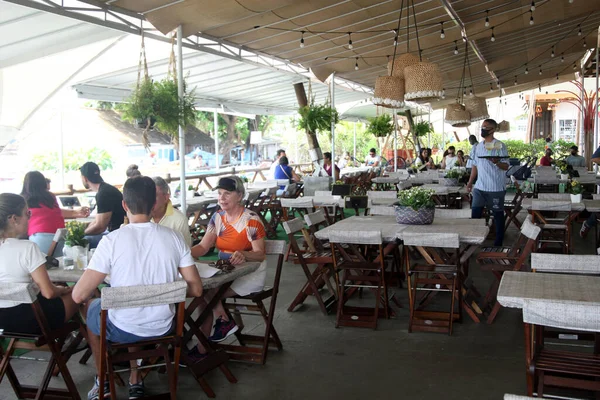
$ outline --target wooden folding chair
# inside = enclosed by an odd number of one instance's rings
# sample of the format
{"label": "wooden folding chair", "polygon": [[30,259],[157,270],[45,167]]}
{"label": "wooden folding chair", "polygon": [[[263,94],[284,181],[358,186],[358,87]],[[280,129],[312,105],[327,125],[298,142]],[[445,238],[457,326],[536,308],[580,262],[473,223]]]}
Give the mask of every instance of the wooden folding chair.
{"label": "wooden folding chair", "polygon": [[[351,231],[332,230],[329,234],[337,280],[337,305],[336,328],[340,326],[377,328],[377,321],[381,311],[385,318],[389,318],[389,303],[388,294],[385,277],[384,253],[381,230],[372,230],[359,232]],[[375,295],[375,303],[373,307],[360,307],[350,306],[346,304],[356,290],[362,291],[364,289],[371,289]]]}
{"label": "wooden folding chair", "polygon": [[491,271],[495,278],[486,295],[481,307],[484,311],[489,308],[487,323],[491,324],[494,320],[501,307],[500,303],[496,299],[499,285],[504,271],[523,271],[530,256],[535,249],[537,239],[541,232],[541,228],[533,224],[531,216],[528,216],[521,226],[521,233],[513,247],[497,247],[483,248],[477,257],[477,262],[483,270]]}
{"label": "wooden folding chair", "polygon": [[305,198],[297,198],[293,199],[283,198],[280,201],[283,212],[283,220],[285,221],[293,219],[297,217],[301,218],[306,214],[314,211],[314,203],[312,198],[307,199]]}
{"label": "wooden folding chair", "polygon": [[[150,359],[153,364],[137,367],[146,369],[164,365],[168,376],[170,392],[152,396],[151,398],[176,400],[179,366],[181,354],[187,284],[184,280],[170,283],[151,285],[120,287],[104,287],[101,292],[100,349],[99,394],[101,400],[104,396],[104,384],[107,374],[113,399],[116,399],[115,377],[117,373],[130,370],[129,368],[122,370],[114,370],[114,364],[141,359],[145,360]],[[121,344],[108,342],[106,335],[108,311],[110,309],[122,309],[138,307],[147,307],[177,304],[174,331],[162,337],[150,339],[138,342]],[[138,347],[142,350],[132,351],[126,351],[134,347]],[[160,364],[154,364],[160,359],[165,361]],[[171,360],[170,350],[174,352]]]}
{"label": "wooden folding chair", "polygon": [[[531,208],[532,222],[540,225],[541,233],[538,243],[538,249],[545,249],[551,244],[555,244],[562,248],[563,253],[568,254],[571,252],[571,228],[573,215],[571,211],[572,207],[571,201],[559,200],[537,200],[533,199]],[[548,217],[542,212],[563,213],[567,213],[564,216]]]}
{"label": "wooden folding chair", "polygon": [[[411,263],[407,251],[406,261],[409,291],[410,317],[408,331],[425,331],[452,334],[453,321],[461,319],[462,301],[460,268],[461,256],[459,235],[455,233],[436,233],[432,234],[416,233],[403,238],[404,246],[415,248],[423,257],[426,263],[418,262]],[[450,296],[450,306],[448,311],[429,310],[425,309],[430,302],[433,295],[442,292],[448,292]],[[419,292],[423,296],[416,296]]]}
{"label": "wooden folding chair", "polygon": [[[307,281],[289,306],[287,311],[292,312],[298,305],[303,304],[306,299],[309,295],[313,295],[324,315],[328,315],[328,311],[335,303],[335,290],[329,282],[330,272],[327,267],[333,263],[332,255],[330,250],[319,250],[315,245],[308,230],[304,228],[303,221],[299,218],[282,223],[288,236],[291,253],[295,255],[292,261],[296,264],[300,265],[307,279]],[[307,251],[301,250],[297,241],[296,236],[299,232],[302,235],[307,246]],[[319,290],[322,286],[327,285],[331,295],[324,300]],[[324,221],[325,219],[323,212],[319,210],[313,220],[317,224],[319,214]],[[315,263],[318,266],[312,272],[308,266]]]}
{"label": "wooden folding chair", "polygon": [[[62,352],[62,347],[66,339],[73,331],[77,331],[81,324],[77,321],[72,321],[55,330],[50,329],[45,315],[37,299],[39,288],[31,283],[0,283],[0,300],[11,301],[31,305],[35,316],[41,330],[41,334],[35,335],[13,332],[1,331],[0,338],[8,340],[8,346],[4,352],[0,346],[0,383],[6,375],[18,399],[28,398],[43,399],[67,399],[80,400],[80,396],[66,364],[65,358]],[[11,364],[11,358],[14,352],[19,349],[49,351],[51,355],[46,369],[39,387],[25,385],[21,384]],[[64,380],[67,389],[58,389],[48,388],[55,367],[57,367]]]}
{"label": "wooden folding chair", "polygon": [[359,209],[364,209],[364,216],[368,215],[368,211],[370,204],[368,196],[346,196],[344,199],[344,208],[354,209],[356,216],[359,216]]}
{"label": "wooden folding chair", "polygon": [[[240,328],[235,334],[240,345],[225,344],[217,346],[228,352],[230,359],[247,361],[264,365],[267,358],[269,346],[274,346],[279,350],[283,349],[282,343],[273,325],[282,267],[287,246],[284,240],[266,240],[266,255],[277,255],[273,285],[258,292],[243,296],[235,296],[231,298],[234,303],[224,301],[224,305],[230,315],[242,329],[243,325],[242,315],[260,315],[263,319],[265,326],[264,336],[244,334]],[[263,302],[270,297],[269,311]]]}

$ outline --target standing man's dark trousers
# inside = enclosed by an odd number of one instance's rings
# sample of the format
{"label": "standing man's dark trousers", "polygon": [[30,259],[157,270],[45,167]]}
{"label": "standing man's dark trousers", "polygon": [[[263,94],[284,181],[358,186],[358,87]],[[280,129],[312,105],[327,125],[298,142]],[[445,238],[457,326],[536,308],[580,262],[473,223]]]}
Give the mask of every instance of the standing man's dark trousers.
{"label": "standing man's dark trousers", "polygon": [[505,219],[504,210],[505,191],[495,192],[489,192],[481,191],[478,189],[473,189],[472,194],[472,219],[478,219],[482,218],[483,212],[483,208],[486,207],[493,216],[496,229],[496,234],[494,246],[502,246],[504,234]]}

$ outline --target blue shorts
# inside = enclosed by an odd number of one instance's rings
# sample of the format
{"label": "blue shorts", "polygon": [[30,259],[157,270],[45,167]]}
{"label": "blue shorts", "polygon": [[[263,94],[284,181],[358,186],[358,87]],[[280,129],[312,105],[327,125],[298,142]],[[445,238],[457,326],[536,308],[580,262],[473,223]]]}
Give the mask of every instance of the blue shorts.
{"label": "blue shorts", "polygon": [[505,191],[495,192],[489,192],[481,191],[477,189],[473,189],[472,194],[472,208],[483,208],[484,206],[491,212],[503,212],[504,210]]}
{"label": "blue shorts", "polygon": [[[118,343],[132,343],[152,339],[155,337],[142,337],[126,332],[113,325],[107,315],[106,337],[109,342]],[[88,308],[87,319],[87,325],[94,335],[100,336],[100,323],[101,301],[100,299],[93,299]]]}

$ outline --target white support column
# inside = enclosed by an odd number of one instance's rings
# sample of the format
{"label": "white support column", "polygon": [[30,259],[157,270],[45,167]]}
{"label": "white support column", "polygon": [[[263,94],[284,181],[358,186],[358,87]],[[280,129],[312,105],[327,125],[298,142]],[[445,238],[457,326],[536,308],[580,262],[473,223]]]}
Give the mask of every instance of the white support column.
{"label": "white support column", "polygon": [[[187,190],[185,178],[186,177],[185,146],[185,139],[184,128],[180,119],[178,128],[179,138],[179,148],[180,170],[180,210],[185,216],[187,211],[186,196]],[[176,64],[177,70],[178,94],[180,108],[183,102],[184,83],[183,70],[182,47],[183,40],[182,27],[180,24],[177,28],[177,60]]]}
{"label": "white support column", "polygon": [[[335,166],[335,122],[333,119],[331,122],[331,139],[332,137],[331,146],[331,160],[332,164],[331,168],[333,181],[336,182],[337,176]],[[331,103],[330,105],[332,109],[335,109],[335,72],[333,72],[331,76],[330,86],[331,96]]]}
{"label": "white support column", "polygon": [[220,170],[219,155],[219,148],[218,127],[218,117],[217,108],[216,110],[215,108],[213,118],[214,116],[214,132],[215,138],[214,136],[215,146],[215,154],[216,162],[215,164],[216,170]]}
{"label": "white support column", "polygon": [[63,120],[63,115],[64,111],[62,109],[62,104],[61,109],[59,113],[60,141],[59,155],[60,171],[60,189],[66,189],[65,178],[65,173],[64,150],[64,143]]}
{"label": "white support column", "polygon": [[600,87],[599,84],[599,65],[600,31],[600,25],[598,31],[599,37],[598,35],[596,50],[596,57],[595,61],[596,65],[596,83],[595,88],[596,98],[595,111],[594,140],[592,148],[595,150],[598,147],[600,138],[599,135],[599,118],[598,114],[599,106],[599,101],[597,93]]}
{"label": "white support column", "polygon": [[394,161],[394,170],[396,173],[398,169],[397,160],[397,149],[398,129],[398,119],[397,110],[393,108],[394,129],[394,151],[393,155]]}
{"label": "white support column", "polygon": [[353,166],[355,161],[356,163],[356,137],[357,121],[355,121],[354,124],[353,142]]}

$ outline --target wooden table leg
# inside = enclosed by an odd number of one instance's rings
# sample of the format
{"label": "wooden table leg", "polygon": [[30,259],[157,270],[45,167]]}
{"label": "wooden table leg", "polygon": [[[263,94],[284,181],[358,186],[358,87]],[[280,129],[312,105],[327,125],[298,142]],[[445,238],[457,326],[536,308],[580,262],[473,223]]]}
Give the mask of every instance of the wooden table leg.
{"label": "wooden table leg", "polygon": [[531,364],[533,357],[533,346],[532,342],[533,338],[532,332],[533,328],[533,325],[524,322],[525,351],[526,371],[527,393],[528,396],[533,396],[534,380],[534,374],[535,372]]}

